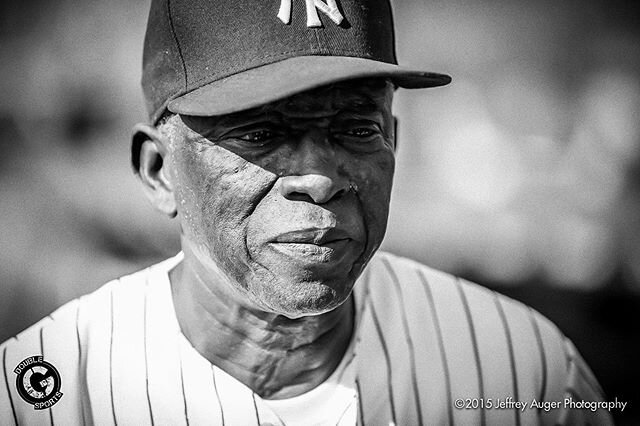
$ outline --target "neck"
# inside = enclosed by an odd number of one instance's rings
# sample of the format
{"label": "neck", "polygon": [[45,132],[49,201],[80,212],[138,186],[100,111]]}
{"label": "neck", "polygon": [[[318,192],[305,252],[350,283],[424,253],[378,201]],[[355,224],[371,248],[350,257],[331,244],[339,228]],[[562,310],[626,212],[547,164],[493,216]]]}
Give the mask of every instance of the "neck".
{"label": "neck", "polygon": [[183,262],[169,273],[176,313],[182,332],[200,354],[266,399],[279,399],[297,396],[314,388],[325,380],[335,369],[344,355],[352,334],[354,312],[352,298],[334,310],[324,314],[293,319],[259,309],[241,298],[238,291],[231,287],[222,273],[201,262],[196,254],[183,244],[185,257]]}

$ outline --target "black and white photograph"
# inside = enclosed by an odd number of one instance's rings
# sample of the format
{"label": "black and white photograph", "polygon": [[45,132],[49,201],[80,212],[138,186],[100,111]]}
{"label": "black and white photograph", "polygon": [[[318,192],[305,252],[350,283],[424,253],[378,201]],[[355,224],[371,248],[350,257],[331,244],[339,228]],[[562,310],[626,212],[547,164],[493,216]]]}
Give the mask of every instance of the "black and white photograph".
{"label": "black and white photograph", "polygon": [[373,426],[454,425],[638,425],[640,416],[640,9],[630,1],[418,0],[10,0],[0,3],[0,425]]}

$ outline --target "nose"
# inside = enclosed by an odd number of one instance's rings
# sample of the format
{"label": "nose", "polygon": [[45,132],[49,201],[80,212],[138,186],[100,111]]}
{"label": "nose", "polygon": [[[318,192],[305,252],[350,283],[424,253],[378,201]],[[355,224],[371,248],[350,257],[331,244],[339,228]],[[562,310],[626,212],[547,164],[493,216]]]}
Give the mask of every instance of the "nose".
{"label": "nose", "polygon": [[287,176],[282,179],[281,188],[281,193],[287,198],[297,200],[304,200],[310,198],[317,204],[323,204],[340,195],[348,189],[335,184],[335,180],[327,176],[319,174],[306,174],[295,176]]}
{"label": "nose", "polygon": [[340,196],[348,191],[349,185],[348,178],[339,172],[340,164],[340,158],[334,147],[326,138],[317,132],[314,134],[310,132],[301,139],[290,159],[289,172],[281,179],[280,188],[281,194],[288,199],[312,201],[317,204],[322,204]]}

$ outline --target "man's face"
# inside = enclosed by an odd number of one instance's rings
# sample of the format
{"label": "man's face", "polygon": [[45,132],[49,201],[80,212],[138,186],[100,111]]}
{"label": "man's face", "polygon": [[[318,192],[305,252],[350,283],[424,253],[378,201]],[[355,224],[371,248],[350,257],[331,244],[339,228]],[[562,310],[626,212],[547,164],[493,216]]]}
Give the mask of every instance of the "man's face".
{"label": "man's face", "polygon": [[177,117],[170,150],[171,177],[185,239],[202,258],[210,259],[225,283],[211,284],[230,286],[250,306],[292,318],[326,312],[337,307],[347,299],[358,276],[381,242],[385,233],[394,167],[394,127],[391,113],[392,87],[387,82],[365,81],[335,85],[307,92],[255,109],[218,117]]}

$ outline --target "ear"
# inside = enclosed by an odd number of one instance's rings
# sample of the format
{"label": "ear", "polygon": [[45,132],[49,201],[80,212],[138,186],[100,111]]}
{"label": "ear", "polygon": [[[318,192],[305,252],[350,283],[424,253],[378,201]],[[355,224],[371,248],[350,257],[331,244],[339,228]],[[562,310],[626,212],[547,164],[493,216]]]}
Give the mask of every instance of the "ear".
{"label": "ear", "polygon": [[169,142],[166,137],[154,127],[147,124],[137,124],[133,130],[131,154],[132,165],[135,173],[142,183],[146,195],[156,209],[172,218],[176,216],[177,212],[175,199],[168,169],[168,163]]}

